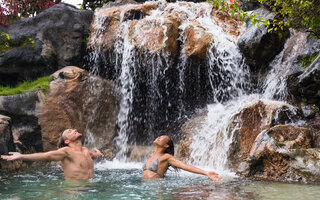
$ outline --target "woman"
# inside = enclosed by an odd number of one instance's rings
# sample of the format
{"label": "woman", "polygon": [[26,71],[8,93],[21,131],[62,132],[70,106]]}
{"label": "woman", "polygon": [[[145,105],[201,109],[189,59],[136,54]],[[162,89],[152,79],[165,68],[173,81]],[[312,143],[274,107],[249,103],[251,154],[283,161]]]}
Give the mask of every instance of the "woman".
{"label": "woman", "polygon": [[159,137],[154,141],[155,150],[153,154],[151,155],[146,163],[143,167],[143,178],[146,179],[163,178],[169,166],[171,166],[175,168],[179,168],[190,172],[204,175],[208,176],[210,179],[215,180],[219,180],[221,179],[216,172],[208,172],[195,167],[190,165],[188,165],[178,160],[173,156],[174,154],[174,146],[172,141],[169,136],[164,135]]}

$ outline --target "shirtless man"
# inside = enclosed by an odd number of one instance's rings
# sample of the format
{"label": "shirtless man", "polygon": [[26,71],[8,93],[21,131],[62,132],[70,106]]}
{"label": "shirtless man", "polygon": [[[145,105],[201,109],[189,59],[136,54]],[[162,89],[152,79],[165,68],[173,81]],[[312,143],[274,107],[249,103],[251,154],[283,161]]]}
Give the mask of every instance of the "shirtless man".
{"label": "shirtless man", "polygon": [[41,161],[61,161],[61,165],[65,175],[65,180],[85,180],[89,179],[93,177],[93,159],[103,155],[99,150],[95,149],[95,152],[88,151],[88,148],[82,146],[82,142],[81,140],[82,134],[74,129],[67,129],[61,134],[58,145],[60,149],[53,151],[45,152],[41,153],[25,154],[21,154],[17,152],[9,152],[10,156],[5,155],[1,155],[1,158],[8,161],[15,160]]}

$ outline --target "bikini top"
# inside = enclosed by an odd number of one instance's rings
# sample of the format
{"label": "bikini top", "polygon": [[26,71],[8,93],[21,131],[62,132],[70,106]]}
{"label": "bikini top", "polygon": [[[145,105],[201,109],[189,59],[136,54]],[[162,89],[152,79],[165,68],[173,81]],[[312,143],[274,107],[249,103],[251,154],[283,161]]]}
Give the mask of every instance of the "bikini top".
{"label": "bikini top", "polygon": [[151,163],[150,163],[148,168],[146,168],[146,162],[143,166],[142,168],[144,170],[142,171],[149,170],[158,174],[159,175],[157,171],[158,171],[158,163],[159,163],[158,159],[156,159]]}

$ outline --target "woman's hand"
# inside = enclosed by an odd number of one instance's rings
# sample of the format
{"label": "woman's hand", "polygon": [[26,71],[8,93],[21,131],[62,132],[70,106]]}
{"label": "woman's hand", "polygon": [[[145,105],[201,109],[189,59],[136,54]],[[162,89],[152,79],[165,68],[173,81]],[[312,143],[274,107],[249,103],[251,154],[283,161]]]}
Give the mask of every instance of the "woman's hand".
{"label": "woman's hand", "polygon": [[206,176],[207,175],[211,180],[217,181],[223,179],[217,174],[219,173],[213,172],[207,172]]}

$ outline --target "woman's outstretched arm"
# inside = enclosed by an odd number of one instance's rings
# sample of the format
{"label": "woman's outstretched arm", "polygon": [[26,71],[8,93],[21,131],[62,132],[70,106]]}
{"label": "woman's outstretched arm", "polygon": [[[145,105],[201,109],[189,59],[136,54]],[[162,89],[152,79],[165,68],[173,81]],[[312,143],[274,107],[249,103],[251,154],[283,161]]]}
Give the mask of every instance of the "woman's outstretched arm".
{"label": "woman's outstretched arm", "polygon": [[169,164],[173,166],[190,172],[204,175],[208,176],[210,179],[215,180],[221,180],[221,177],[218,176],[218,173],[214,172],[209,172],[198,168],[187,164],[177,159],[173,156],[170,156],[168,159]]}

